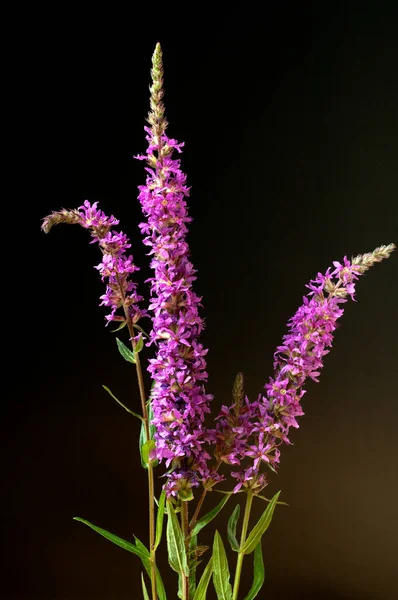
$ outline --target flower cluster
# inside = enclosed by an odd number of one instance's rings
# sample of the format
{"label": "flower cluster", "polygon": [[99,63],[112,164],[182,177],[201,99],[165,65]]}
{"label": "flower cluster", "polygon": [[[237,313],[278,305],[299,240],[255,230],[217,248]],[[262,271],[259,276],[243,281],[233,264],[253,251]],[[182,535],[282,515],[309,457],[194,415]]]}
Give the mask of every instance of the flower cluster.
{"label": "flower cluster", "polygon": [[242,466],[241,470],[230,474],[239,481],[233,491],[238,491],[242,486],[251,488],[259,492],[267,483],[265,474],[260,472],[262,462],[275,472],[279,461],[280,454],[279,447],[283,442],[290,444],[288,436],[290,427],[298,428],[297,417],[304,414],[300,402],[305,392],[304,383],[309,378],[316,382],[323,366],[323,360],[332,345],[337,320],[343,315],[344,310],[341,305],[347,301],[347,296],[354,300],[355,288],[355,280],[373,264],[389,256],[395,245],[378,247],[372,254],[357,257],[350,261],[345,256],[342,264],[334,261],[334,270],[328,269],[325,274],[318,273],[317,277],[307,285],[310,291],[303,299],[303,303],[289,322],[289,330],[274,355],[274,375],[265,386],[266,394],[260,396],[256,402],[250,404],[248,399],[236,401],[230,407],[222,406],[213,439],[216,444],[216,456],[219,461]]}
{"label": "flower cluster", "polygon": [[192,287],[196,272],[189,258],[189,249],[186,239],[187,225],[192,219],[188,216],[185,198],[189,193],[186,183],[186,177],[180,169],[180,161],[171,157],[174,151],[181,153],[182,145],[165,135],[166,124],[162,101],[163,89],[161,49],[158,44],[153,57],[151,100],[151,111],[148,118],[151,127],[145,128],[149,145],[145,156],[135,157],[148,162],[146,186],[139,186],[139,199],[147,221],[139,226],[145,235],[144,242],[150,249],[151,265],[155,275],[151,280],[151,302],[148,309],[153,312],[151,340],[157,347],[157,357],[152,359],[148,368],[154,382],[151,394],[151,401],[154,417],[152,423],[156,428],[154,457],[172,467],[166,487],[168,493],[187,498],[191,496],[191,488],[208,477],[207,461],[209,457],[203,448],[204,440],[203,421],[206,413],[210,412],[209,405],[212,396],[205,393],[204,384],[207,378],[205,355],[207,351],[198,340],[203,327],[203,321],[199,315],[200,298],[193,292]]}
{"label": "flower cluster", "polygon": [[[95,267],[100,273],[102,281],[106,282],[106,292],[100,297],[102,305],[110,308],[111,312],[105,317],[108,323],[112,321],[119,321],[126,324],[126,319],[131,319],[131,323],[137,323],[140,318],[146,315],[146,312],[140,309],[138,304],[142,298],[137,292],[137,285],[130,279],[130,275],[140,269],[134,264],[132,255],[127,256],[126,252],[131,246],[126,235],[121,232],[116,232],[111,229],[120,222],[112,216],[108,217],[99,209],[97,201],[92,204],[86,199],[83,205],[76,209],[69,210],[63,209],[48,216],[43,221],[42,228],[45,233],[49,232],[52,226],[61,223],[78,224],[90,231],[92,239],[91,243],[98,243],[103,255],[101,263]],[[119,316],[115,313],[122,307],[125,314]]]}

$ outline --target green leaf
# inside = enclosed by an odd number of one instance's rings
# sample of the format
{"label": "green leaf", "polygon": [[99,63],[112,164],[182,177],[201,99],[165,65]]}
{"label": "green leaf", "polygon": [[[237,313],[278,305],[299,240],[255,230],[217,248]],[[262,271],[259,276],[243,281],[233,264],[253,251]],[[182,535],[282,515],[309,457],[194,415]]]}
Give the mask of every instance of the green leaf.
{"label": "green leaf", "polygon": [[117,345],[120,353],[125,360],[131,363],[135,363],[135,359],[134,352],[133,352],[122,342],[117,337],[116,339]]}
{"label": "green leaf", "polygon": [[278,499],[280,492],[279,490],[273,497],[256,524],[248,536],[241,550],[245,554],[249,554],[254,551],[257,545],[261,540],[262,536],[269,526],[271,522],[273,515],[276,503]]}
{"label": "green leaf", "polygon": [[265,577],[265,573],[262,554],[262,546],[260,541],[257,545],[254,551],[254,562],[253,583],[251,588],[248,594],[244,600],[253,600],[261,589],[264,582]]}
{"label": "green leaf", "polygon": [[182,577],[181,573],[178,573],[178,583],[177,596],[182,600],[183,595],[182,586]]}
{"label": "green leaf", "polygon": [[[256,498],[257,497],[269,503],[271,500],[268,498],[259,494],[256,494]],[[276,505],[283,505],[288,507],[291,506],[287,503],[283,501],[278,501],[277,500]]]}
{"label": "green leaf", "polygon": [[145,423],[146,422],[142,421],[141,426],[139,438],[139,447],[142,467],[146,469],[148,468],[146,463],[144,462],[142,453],[142,449],[147,440],[146,432]]}
{"label": "green leaf", "polygon": [[141,335],[134,349],[134,354],[139,353],[143,348],[143,338]]}
{"label": "green leaf", "polygon": [[134,416],[142,421],[143,421],[143,417],[140,415],[132,411],[121,402],[116,397],[107,386],[103,385],[102,386],[110,395],[113,399],[117,402],[128,412]]}
{"label": "green leaf", "polygon": [[167,500],[167,512],[168,516],[167,523],[167,542],[169,563],[173,570],[186,576],[189,575],[186,552],[183,534],[171,501]]}
{"label": "green leaf", "polygon": [[112,332],[116,332],[120,330],[126,326],[127,325],[127,321],[125,320],[123,320],[119,326],[115,329],[113,330],[109,330]]}
{"label": "green leaf", "polygon": [[[139,446],[141,458],[141,463],[143,468],[147,469],[148,465],[147,461],[144,461],[143,454],[143,447],[147,441],[145,423],[146,422],[142,421],[139,439]],[[148,400],[146,406],[147,404],[147,415],[149,423],[153,420],[153,412],[151,402],[151,400]],[[154,434],[156,430],[155,426],[150,424],[149,428],[150,440],[153,440]],[[154,468],[158,464],[158,460],[153,460],[151,463]],[[155,442],[153,442],[153,446],[151,448],[152,450],[155,446]]]}
{"label": "green leaf", "polygon": [[218,600],[232,600],[232,590],[230,582],[229,583],[230,576],[227,558],[224,546],[220,535],[216,529],[214,540],[212,557],[213,559],[213,582],[216,592]]}
{"label": "green leaf", "polygon": [[193,598],[196,590],[196,570],[198,562],[196,559],[196,553],[198,544],[197,541],[197,534],[191,534],[189,545],[189,558],[188,562],[189,566],[189,598]]}
{"label": "green leaf", "polygon": [[239,544],[236,538],[236,533],[237,523],[239,519],[240,513],[240,505],[238,504],[235,508],[228,521],[227,532],[228,539],[230,544],[233,551],[239,552]]}
{"label": "green leaf", "polygon": [[165,501],[166,495],[164,490],[162,490],[159,500],[158,505],[156,523],[156,530],[155,547],[155,551],[158,546],[161,540],[163,527],[164,513],[165,505]]}
{"label": "green leaf", "polygon": [[206,600],[206,595],[208,586],[213,570],[213,558],[211,557],[202,575],[197,587],[193,600]]}
{"label": "green leaf", "polygon": [[152,438],[142,445],[141,450],[140,448],[141,454],[141,461],[145,468],[148,468],[148,465],[150,461],[150,453],[155,447],[155,442]]}
{"label": "green leaf", "polygon": [[147,558],[147,556],[142,549],[138,548],[133,544],[105,530],[101,528],[94,525],[88,521],[79,517],[72,518],[85,524],[104,537],[115,544],[124,549],[139,556],[142,560]]}
{"label": "green leaf", "polygon": [[155,431],[156,431],[156,426],[151,424],[152,421],[154,417],[151,400],[147,400],[147,409],[149,425],[150,439],[153,439]]}
{"label": "green leaf", "polygon": [[150,553],[147,547],[140,541],[138,537],[134,536],[136,546],[143,554],[143,555],[149,559],[150,557]]}
{"label": "green leaf", "polygon": [[148,339],[150,337],[148,333],[140,326],[137,324],[133,323],[133,327],[144,334]]}
{"label": "green leaf", "polygon": [[197,522],[192,531],[192,534],[198,534],[201,529],[205,527],[208,523],[212,521],[222,509],[229,499],[231,494],[231,491],[229,494],[224,496],[224,497],[218,505],[205,515]]}
{"label": "green leaf", "polygon": [[141,574],[141,578],[143,594],[144,600],[150,600],[146,586],[144,578],[144,574],[142,572]]}
{"label": "green leaf", "polygon": [[[141,559],[146,571],[149,578],[151,579],[150,554],[149,550],[146,547],[135,535],[136,545],[139,550],[143,553],[144,557]],[[167,600],[164,585],[159,571],[156,567],[156,586],[158,595],[160,600]]]}

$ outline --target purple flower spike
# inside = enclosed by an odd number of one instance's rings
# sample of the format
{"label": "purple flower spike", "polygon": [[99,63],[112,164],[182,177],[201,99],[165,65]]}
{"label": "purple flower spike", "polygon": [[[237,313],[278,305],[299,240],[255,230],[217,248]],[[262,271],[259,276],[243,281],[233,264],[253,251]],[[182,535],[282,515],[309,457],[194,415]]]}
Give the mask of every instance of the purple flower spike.
{"label": "purple flower spike", "polygon": [[153,314],[153,327],[150,341],[157,346],[157,357],[151,360],[148,369],[154,381],[151,397],[154,417],[156,447],[152,454],[160,461],[165,461],[167,468],[171,466],[166,487],[168,494],[180,495],[186,499],[191,497],[191,488],[209,476],[207,465],[208,455],[203,449],[205,432],[203,424],[212,396],[205,393],[204,383],[207,379],[205,356],[207,352],[199,341],[199,336],[204,326],[198,312],[201,299],[193,293],[192,286],[196,271],[189,259],[189,248],[186,240],[187,224],[192,220],[188,215],[185,198],[190,194],[186,184],[186,177],[180,169],[180,161],[172,158],[174,150],[180,153],[183,145],[166,136],[165,131],[167,124],[164,117],[162,54],[158,44],[153,57],[151,96],[151,111],[148,118],[151,127],[146,127],[148,146],[146,156],[135,157],[148,162],[146,186],[139,186],[139,199],[147,221],[140,224],[141,231],[145,234],[144,243],[150,248],[151,266],[155,274],[151,280],[151,300],[149,309]]}
{"label": "purple flower spike", "polygon": [[[101,304],[111,309],[110,313],[106,316],[107,324],[112,321],[126,322],[127,315],[134,324],[147,313],[139,308],[138,303],[143,299],[136,291],[136,284],[128,277],[139,269],[133,262],[133,257],[125,254],[131,245],[126,235],[121,232],[110,231],[112,227],[120,223],[114,216],[107,217],[102,211],[97,208],[98,202],[92,204],[86,199],[83,205],[77,209],[69,210],[62,209],[61,211],[53,213],[44,219],[42,226],[43,231],[48,233],[53,225],[61,223],[78,224],[90,231],[92,239],[91,243],[98,243],[103,255],[102,262],[96,268],[99,272],[103,282],[106,282],[106,293],[101,296]],[[116,314],[119,308],[123,308],[124,316]]]}
{"label": "purple flower spike", "polygon": [[289,330],[274,355],[274,375],[265,386],[266,394],[260,395],[256,403],[249,403],[246,397],[245,404],[236,401],[230,408],[222,406],[212,441],[216,444],[216,458],[221,461],[242,466],[241,470],[230,473],[238,482],[233,491],[238,492],[242,487],[250,487],[258,493],[267,483],[266,476],[259,471],[263,463],[275,472],[278,465],[280,454],[279,447],[283,442],[290,444],[288,436],[290,427],[299,428],[296,418],[303,415],[301,400],[305,392],[304,385],[308,377],[317,383],[322,368],[324,356],[329,353],[337,321],[345,313],[341,305],[347,301],[347,296],[354,300],[355,281],[375,263],[387,258],[396,247],[392,244],[375,249],[373,253],[358,256],[350,262],[345,256],[342,263],[334,262],[334,270],[328,269],[325,274],[318,273],[317,277],[306,286],[310,291],[303,299],[303,303],[289,322]]}

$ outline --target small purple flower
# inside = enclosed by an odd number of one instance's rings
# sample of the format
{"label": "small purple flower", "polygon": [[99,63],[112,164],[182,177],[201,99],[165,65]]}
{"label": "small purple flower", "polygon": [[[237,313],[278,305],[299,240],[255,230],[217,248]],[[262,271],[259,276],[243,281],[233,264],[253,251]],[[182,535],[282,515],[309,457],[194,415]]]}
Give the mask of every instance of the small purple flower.
{"label": "small purple flower", "polygon": [[[218,461],[241,465],[241,470],[230,473],[238,482],[233,491],[237,491],[242,487],[249,487],[259,492],[267,483],[265,474],[260,472],[262,464],[276,471],[280,455],[279,446],[283,443],[291,444],[288,436],[290,427],[298,428],[297,417],[304,415],[301,405],[301,399],[305,392],[303,387],[308,377],[317,383],[322,368],[324,356],[329,353],[338,319],[343,315],[344,310],[341,305],[346,302],[347,295],[354,299],[355,289],[355,281],[369,267],[361,263],[361,257],[351,262],[345,256],[342,263],[334,262],[334,270],[328,269],[325,274],[318,273],[317,277],[308,284],[309,294],[303,297],[303,303],[289,322],[289,330],[274,355],[274,375],[264,387],[267,394],[259,396],[257,402],[251,403],[245,397],[245,402],[240,404],[236,402],[229,407],[223,406],[217,419],[216,429],[212,433],[212,442],[216,444],[216,457]],[[387,252],[383,248],[375,250],[376,256],[379,250],[384,258]],[[379,262],[376,258],[365,255],[367,261]]]}
{"label": "small purple flower", "polygon": [[210,475],[207,465],[209,456],[204,450],[205,437],[204,418],[210,412],[209,405],[212,396],[205,393],[204,384],[207,378],[205,355],[207,351],[198,340],[204,326],[199,314],[200,298],[193,292],[192,285],[196,278],[196,271],[189,259],[189,248],[186,240],[187,226],[190,220],[185,199],[189,194],[185,176],[180,167],[180,161],[172,157],[175,150],[181,154],[183,145],[165,135],[164,107],[160,100],[162,93],[162,75],[161,52],[158,46],[153,58],[151,97],[151,111],[148,120],[152,127],[146,127],[148,146],[146,155],[136,157],[148,162],[146,186],[139,186],[139,198],[146,221],[140,224],[141,232],[145,235],[144,244],[148,246],[154,277],[149,280],[151,284],[151,298],[149,309],[153,314],[150,340],[157,348],[156,358],[150,360],[148,369],[154,381],[150,399],[154,416],[152,423],[156,428],[154,436],[156,447],[152,454],[160,461],[164,460],[167,468],[171,466],[166,487],[169,494],[177,494],[183,484],[185,497],[188,487],[196,486]]}
{"label": "small purple flower", "polygon": [[[102,281],[106,283],[106,293],[100,297],[102,305],[110,308],[111,312],[105,317],[108,323],[112,321],[125,322],[128,316],[133,323],[137,323],[140,318],[147,315],[146,311],[140,309],[138,305],[142,298],[137,292],[137,284],[130,279],[130,275],[139,269],[133,262],[133,256],[124,254],[131,246],[126,235],[121,232],[111,231],[112,227],[120,223],[114,216],[107,217],[103,211],[99,210],[97,201],[92,204],[86,199],[83,205],[76,210],[67,210],[63,209],[46,217],[43,222],[42,229],[47,233],[53,225],[59,223],[78,224],[90,231],[92,239],[91,243],[98,243],[103,256],[100,264],[95,267],[100,273]],[[123,307],[124,316],[115,314]]]}

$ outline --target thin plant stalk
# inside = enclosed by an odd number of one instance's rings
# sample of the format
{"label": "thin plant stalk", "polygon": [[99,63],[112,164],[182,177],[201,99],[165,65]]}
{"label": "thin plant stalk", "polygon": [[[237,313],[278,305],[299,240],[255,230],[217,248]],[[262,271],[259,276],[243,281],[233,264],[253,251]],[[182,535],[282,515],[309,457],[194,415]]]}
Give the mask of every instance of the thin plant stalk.
{"label": "thin plant stalk", "polygon": [[242,527],[241,537],[240,542],[240,550],[238,554],[236,569],[235,574],[232,600],[237,600],[238,597],[240,581],[242,569],[243,564],[244,554],[241,550],[243,547],[246,540],[247,532],[252,504],[253,496],[253,491],[249,489],[247,493],[245,509]]}
{"label": "thin plant stalk", "polygon": [[[188,557],[189,547],[189,535],[188,512],[188,502],[181,500],[181,528],[183,533],[187,555]],[[187,576],[183,573],[181,574],[182,580],[182,600],[189,600],[189,580]]]}
{"label": "thin plant stalk", "polygon": [[[201,509],[207,493],[209,489],[205,487],[204,488],[198,502],[193,515],[189,523],[189,530],[192,531],[198,519],[199,514]],[[221,460],[220,462],[219,460],[214,470],[216,472],[217,472],[221,464]]]}
{"label": "thin plant stalk", "polygon": [[[157,600],[156,579],[156,561],[155,538],[155,513],[154,490],[154,482],[153,469],[150,459],[148,462],[148,497],[149,519],[149,537],[150,559],[151,586],[152,594],[152,600]],[[139,354],[135,352],[136,342],[133,324],[123,298],[123,308],[131,340],[132,348],[134,353],[136,370],[138,382],[146,440],[150,440],[150,427],[147,408],[143,374]]]}

